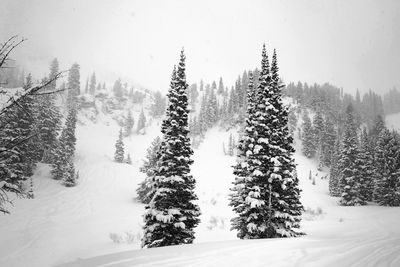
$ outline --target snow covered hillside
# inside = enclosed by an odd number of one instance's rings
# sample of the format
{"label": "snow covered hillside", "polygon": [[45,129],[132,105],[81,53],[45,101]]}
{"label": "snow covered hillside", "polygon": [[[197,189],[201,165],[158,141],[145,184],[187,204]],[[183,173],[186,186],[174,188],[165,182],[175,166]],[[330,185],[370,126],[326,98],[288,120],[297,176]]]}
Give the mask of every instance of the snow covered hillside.
{"label": "snow covered hillside", "polygon": [[[296,158],[302,193],[302,201],[306,209],[303,219],[302,226],[307,235],[300,238],[260,240],[237,240],[234,233],[230,232],[229,220],[233,215],[227,204],[227,196],[232,176],[230,167],[235,159],[224,156],[219,150],[222,140],[226,139],[228,133],[214,129],[207,134],[205,140],[195,152],[193,172],[198,182],[198,193],[203,214],[202,221],[196,232],[197,236],[196,244],[143,250],[132,250],[84,259],[80,259],[61,266],[198,266],[354,266],[400,266],[400,230],[397,225],[400,215],[400,208],[374,206],[344,207],[337,205],[337,199],[328,196],[328,180],[322,178],[327,174],[316,171],[316,164],[297,152]],[[310,169],[314,175],[315,186],[309,178]]]}
{"label": "snow covered hillside", "polygon": [[[80,174],[79,186],[66,188],[50,178],[48,165],[40,165],[35,175],[35,199],[17,199],[11,214],[0,219],[0,266],[208,266],[400,266],[400,229],[398,225],[400,209],[373,205],[358,207],[343,207],[337,205],[337,199],[328,196],[328,183],[325,172],[317,172],[316,163],[301,155],[298,140],[296,144],[296,158],[302,194],[302,202],[306,209],[303,217],[302,228],[307,235],[300,238],[260,240],[238,240],[235,233],[230,230],[230,223],[233,213],[228,204],[229,189],[233,180],[232,167],[236,159],[223,154],[222,142],[227,143],[231,133],[236,134],[235,129],[224,131],[214,128],[207,132],[204,141],[195,151],[192,172],[197,181],[196,189],[202,214],[200,224],[196,229],[196,244],[141,250],[140,243],[144,205],[135,201],[137,184],[145,177],[139,170],[147,148],[155,136],[159,135],[160,121],[156,120],[150,122],[145,135],[134,135],[124,139],[126,151],[131,154],[133,165],[113,163],[114,145],[119,128],[115,119],[100,113],[94,122],[90,120],[90,114],[81,115],[77,133],[76,167]],[[133,112],[136,122],[141,107],[133,107]],[[388,122],[393,121],[394,125],[400,125],[389,117]],[[310,169],[314,178],[309,180]]]}

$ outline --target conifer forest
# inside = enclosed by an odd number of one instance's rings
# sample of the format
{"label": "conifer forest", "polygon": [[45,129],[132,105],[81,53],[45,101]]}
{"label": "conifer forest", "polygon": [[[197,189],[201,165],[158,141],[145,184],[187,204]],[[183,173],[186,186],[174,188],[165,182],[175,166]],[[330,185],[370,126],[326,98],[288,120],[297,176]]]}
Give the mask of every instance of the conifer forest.
{"label": "conifer forest", "polygon": [[400,31],[400,2],[393,0],[255,1],[105,0],[2,0],[0,6],[0,267],[85,266],[375,266],[400,266]]}

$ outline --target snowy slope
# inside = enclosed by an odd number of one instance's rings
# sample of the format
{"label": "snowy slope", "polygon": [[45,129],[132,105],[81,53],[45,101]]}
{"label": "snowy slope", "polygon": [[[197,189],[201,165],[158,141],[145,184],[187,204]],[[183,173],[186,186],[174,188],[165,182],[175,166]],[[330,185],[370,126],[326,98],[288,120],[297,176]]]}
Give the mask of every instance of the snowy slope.
{"label": "snowy slope", "polygon": [[[133,165],[114,163],[113,158],[115,149],[114,145],[118,135],[119,127],[111,117],[99,114],[97,124],[92,122],[84,116],[80,116],[77,132],[76,168],[80,174],[79,186],[67,188],[50,178],[48,165],[39,165],[34,177],[35,189],[35,199],[15,199],[11,215],[0,217],[0,266],[35,266],[49,266],[84,255],[89,255],[119,250],[124,244],[116,246],[109,237],[110,233],[115,233],[124,237],[129,231],[133,244],[138,244],[144,206],[134,201],[136,185],[145,177],[139,171],[146,150],[154,137],[159,134],[159,122],[154,120],[147,130],[150,134],[144,135],[133,135],[125,140],[125,151],[131,154]],[[134,115],[136,122],[141,107],[134,107]],[[132,244],[125,246],[131,248]]]}
{"label": "snowy slope", "polygon": [[[316,174],[315,163],[296,152],[296,158],[302,193],[302,201],[307,210],[302,223],[303,229],[308,235],[300,238],[260,240],[236,240],[234,233],[229,231],[229,220],[233,215],[228,206],[226,198],[232,177],[230,166],[234,163],[234,159],[224,156],[219,152],[222,140],[226,138],[228,133],[213,129],[206,137],[204,142],[195,153],[193,172],[198,182],[198,192],[203,213],[201,225],[197,228],[196,237],[196,244],[143,250],[132,250],[75,261],[60,266],[267,266],[400,266],[400,230],[397,223],[400,218],[400,208],[379,207],[374,205],[361,207],[341,207],[336,205],[337,199],[328,197],[327,180],[321,178],[325,173],[319,173],[316,177],[316,185],[312,185],[308,177],[310,169]],[[210,229],[210,221],[213,217],[217,219],[216,227]],[[318,213],[318,209],[322,209],[322,213]]]}
{"label": "snowy slope", "polygon": [[[133,161],[132,165],[113,163],[114,144],[119,127],[113,117],[99,113],[95,123],[83,117],[77,129],[77,143],[76,166],[80,173],[79,186],[72,188],[66,188],[50,178],[48,165],[40,165],[34,177],[36,193],[36,198],[32,200],[22,199],[16,201],[11,215],[0,217],[0,266],[53,266],[59,264],[65,266],[267,266],[400,266],[400,228],[398,224],[400,217],[400,209],[374,206],[358,207],[338,207],[336,199],[328,196],[328,181],[322,178],[326,173],[317,172],[315,162],[304,157],[298,152],[296,156],[300,185],[303,190],[301,199],[307,210],[301,226],[308,235],[300,238],[263,240],[237,240],[235,233],[230,230],[230,220],[234,215],[228,205],[229,188],[233,180],[232,167],[236,158],[223,155],[222,142],[227,143],[230,132],[211,129],[207,134],[203,143],[195,151],[192,172],[197,181],[196,191],[198,195],[202,222],[196,229],[195,245],[189,245],[143,250],[139,249],[144,206],[134,201],[136,186],[145,177],[139,171],[142,159],[149,144],[159,132],[159,121],[153,121],[144,135],[134,135],[124,140]],[[312,185],[308,177],[310,169],[315,176],[316,185]],[[142,107],[134,107],[135,122]],[[115,239],[120,239],[120,243],[113,242],[109,236],[113,232]]]}

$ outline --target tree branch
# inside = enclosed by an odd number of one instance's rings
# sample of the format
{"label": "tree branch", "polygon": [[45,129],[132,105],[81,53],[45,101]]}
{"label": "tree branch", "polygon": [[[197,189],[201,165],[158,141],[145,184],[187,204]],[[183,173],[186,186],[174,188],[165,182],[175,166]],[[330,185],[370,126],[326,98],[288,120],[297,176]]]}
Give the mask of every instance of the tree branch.
{"label": "tree branch", "polygon": [[[21,93],[18,92],[14,95],[9,98],[4,105],[0,109],[0,115],[1,115],[10,111],[12,107],[24,99],[26,96],[31,95],[35,95],[36,93],[61,77],[63,77],[64,73],[69,71],[68,69],[67,71],[63,71],[58,73],[53,77],[45,82],[39,85],[36,85],[32,86]],[[53,93],[56,91],[51,91],[53,92],[45,92],[48,93]],[[39,95],[41,94],[40,92]]]}

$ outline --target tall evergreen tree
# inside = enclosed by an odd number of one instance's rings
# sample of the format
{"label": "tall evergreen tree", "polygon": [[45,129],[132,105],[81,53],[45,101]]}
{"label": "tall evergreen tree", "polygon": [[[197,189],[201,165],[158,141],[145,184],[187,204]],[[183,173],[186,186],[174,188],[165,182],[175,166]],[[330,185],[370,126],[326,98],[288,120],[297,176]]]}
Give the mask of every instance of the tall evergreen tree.
{"label": "tall evergreen tree", "polygon": [[400,206],[400,142],[398,134],[394,132],[391,132],[387,129],[383,129],[380,134],[377,143],[375,155],[375,164],[379,171],[375,178],[375,188],[374,192],[375,198],[378,204],[386,206]]}
{"label": "tall evergreen tree", "polygon": [[182,50],[179,64],[177,70],[173,72],[171,84],[168,94],[168,99],[169,103],[166,113],[166,117],[163,122],[161,131],[163,135],[163,140],[160,147],[159,158],[157,164],[158,167],[155,173],[154,190],[155,190],[153,198],[146,207],[144,233],[142,244],[143,247],[154,247],[192,243],[194,239],[194,228],[198,225],[200,212],[199,207],[193,202],[198,199],[194,192],[195,180],[190,174],[190,166],[194,161],[190,158],[193,153],[188,136],[188,108],[187,87],[185,71],[185,56]]}
{"label": "tall evergreen tree", "polygon": [[231,189],[232,193],[230,195],[230,204],[229,204],[238,215],[231,220],[232,224],[232,229],[236,229],[238,232],[237,234],[239,238],[247,238],[249,230],[247,227],[247,220],[246,216],[248,212],[248,204],[246,200],[248,190],[247,183],[247,179],[250,175],[249,165],[248,162],[254,141],[254,127],[256,98],[256,91],[253,85],[253,76],[251,72],[249,75],[249,81],[247,89],[247,100],[248,98],[247,114],[245,124],[244,132],[238,143],[237,150],[237,162],[234,168],[233,174],[235,175],[235,179],[233,183],[233,187]]}
{"label": "tall evergreen tree", "polygon": [[136,191],[138,196],[139,201],[145,204],[149,204],[149,203],[153,196],[154,191],[153,188],[154,178],[157,166],[157,162],[159,158],[158,156],[160,155],[159,151],[161,144],[161,138],[157,136],[153,141],[147,151],[146,157],[140,170],[142,173],[146,174],[146,178],[140,183]]}
{"label": "tall evergreen tree", "polygon": [[292,155],[294,151],[292,144],[293,140],[289,133],[288,122],[288,110],[283,106],[281,96],[276,53],[274,53],[271,70],[264,45],[262,53],[262,65],[257,89],[255,95],[248,95],[248,117],[243,138],[239,143],[238,162],[234,170],[235,180],[230,204],[238,215],[232,221],[232,228],[238,230],[238,238],[263,238],[297,236],[301,234],[295,229],[299,227],[300,216],[303,208],[299,200],[298,180],[295,171],[295,165]]}
{"label": "tall evergreen tree", "polygon": [[362,184],[361,177],[359,152],[358,143],[357,132],[352,105],[350,104],[346,111],[346,119],[344,132],[343,139],[343,143],[340,157],[339,164],[341,171],[340,187],[342,192],[341,197],[340,204],[346,206],[364,205],[366,204],[361,192],[362,192]]}
{"label": "tall evergreen tree", "polygon": [[217,93],[219,94],[223,94],[224,92],[224,86],[223,82],[222,77],[220,77],[219,82],[218,89]]}
{"label": "tall evergreen tree", "polygon": [[58,180],[62,180],[66,186],[73,186],[77,183],[74,182],[76,177],[74,165],[74,157],[76,141],[75,133],[77,118],[77,111],[75,105],[71,105],[69,109],[67,118],[56,147],[53,151],[52,168],[51,172],[53,179]]}
{"label": "tall evergreen tree", "polygon": [[74,165],[74,159],[76,140],[75,132],[77,120],[77,97],[80,93],[80,65],[74,62],[70,69],[68,77],[68,87],[69,89],[67,99],[67,103],[68,113],[64,127],[58,140],[57,145],[54,149],[52,155],[52,173],[54,180],[62,179],[65,186],[70,187],[75,186],[77,182],[76,180],[77,176]]}
{"label": "tall evergreen tree", "polygon": [[80,68],[79,64],[75,63],[71,66],[68,77],[68,88],[69,88],[67,96],[67,105],[68,109],[73,109],[71,108],[77,109],[77,96],[80,95]]}
{"label": "tall evergreen tree", "polygon": [[[275,232],[275,237],[283,237],[298,236],[303,234],[298,229],[300,226],[301,216],[304,209],[300,201],[300,191],[296,168],[293,155],[295,151],[293,145],[293,138],[290,133],[288,123],[289,112],[287,107],[282,104],[282,94],[281,90],[283,86],[281,83],[278,72],[279,71],[276,50],[274,50],[271,66],[271,90],[273,94],[271,103],[273,107],[270,112],[276,115],[276,119],[271,122],[276,127],[272,127],[273,131],[271,138],[279,148],[272,147],[274,155],[271,159],[274,165],[269,171],[269,176],[273,179],[271,188],[275,191],[271,198],[271,205],[274,210],[273,215],[272,222]],[[276,202],[274,202],[274,197],[276,197]]]}
{"label": "tall evergreen tree", "polygon": [[[38,105],[38,112],[37,116],[38,120],[37,128],[39,131],[38,135],[40,140],[41,156],[41,160],[45,163],[51,163],[52,156],[51,153],[55,148],[57,144],[57,140],[58,132],[61,127],[61,115],[58,107],[55,102],[56,100],[56,94],[48,94],[41,96]],[[51,64],[50,71],[49,79],[53,79],[59,71],[59,67],[57,59],[54,59]],[[53,81],[46,89],[49,91],[55,91],[56,87],[56,81]]]}
{"label": "tall evergreen tree", "polygon": [[324,120],[322,114],[322,112],[318,109],[313,119],[313,133],[314,145],[315,145],[318,156],[321,158],[322,152],[322,145],[324,130]]}

